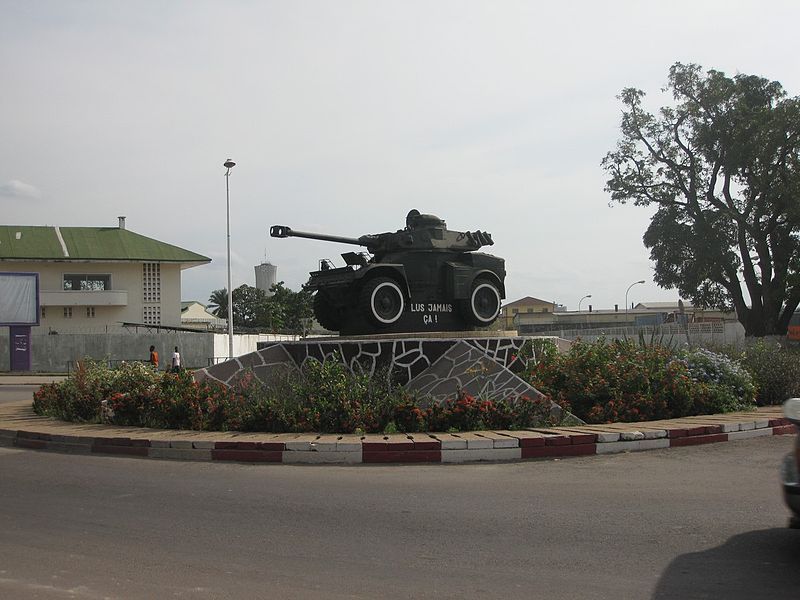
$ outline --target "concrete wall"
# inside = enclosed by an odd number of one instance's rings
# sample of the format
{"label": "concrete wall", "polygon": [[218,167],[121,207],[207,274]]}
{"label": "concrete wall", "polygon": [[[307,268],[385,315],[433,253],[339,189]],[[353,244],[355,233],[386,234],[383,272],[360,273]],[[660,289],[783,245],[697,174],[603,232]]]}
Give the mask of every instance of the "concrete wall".
{"label": "concrete wall", "polygon": [[[73,363],[87,357],[99,360],[137,360],[146,361],[149,357],[149,345],[155,345],[160,357],[160,368],[167,368],[170,364],[171,356],[175,346],[179,347],[183,364],[186,368],[200,368],[228,359],[228,335],[200,332],[166,332],[150,333],[142,331],[110,331],[106,333],[61,333],[57,335],[49,335],[46,329],[33,327],[31,343],[32,353],[32,372],[67,372],[69,362]],[[236,335],[234,337],[234,355],[239,356],[256,351],[258,342],[296,340],[298,336],[278,335]],[[0,372],[8,372],[10,368],[10,351],[9,328],[0,326]]]}
{"label": "concrete wall", "polygon": [[[299,336],[293,335],[269,334],[256,334],[244,335],[234,334],[234,339],[233,352],[234,356],[241,356],[258,350],[257,346],[258,342],[271,341],[292,341],[300,339]],[[215,362],[220,362],[227,359],[229,352],[229,340],[227,334],[213,334],[214,339],[213,343]]]}
{"label": "concrete wall", "polygon": [[161,263],[160,269],[161,273],[161,300],[160,304],[161,312],[161,324],[171,326],[181,326],[181,269],[179,264],[169,263]]}
{"label": "concrete wall", "polygon": [[[214,335],[209,333],[169,332],[151,333],[137,332],[110,332],[106,334],[90,333],[66,333],[55,335],[33,328],[31,341],[32,355],[32,370],[38,372],[67,372],[69,362],[73,363],[85,357],[101,360],[149,360],[149,345],[154,345],[159,353],[162,370],[168,366],[174,347],[179,346],[184,366],[189,367],[206,367],[214,354]],[[10,345],[8,328],[0,328],[0,372],[10,371]]]}

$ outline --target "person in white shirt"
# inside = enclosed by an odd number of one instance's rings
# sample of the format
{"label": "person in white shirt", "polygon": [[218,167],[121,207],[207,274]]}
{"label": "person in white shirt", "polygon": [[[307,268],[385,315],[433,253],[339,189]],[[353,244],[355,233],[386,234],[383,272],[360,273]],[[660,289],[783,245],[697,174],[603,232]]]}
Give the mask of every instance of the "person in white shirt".
{"label": "person in white shirt", "polygon": [[177,372],[181,370],[181,356],[178,347],[176,346],[172,355],[172,364],[171,364],[173,372]]}

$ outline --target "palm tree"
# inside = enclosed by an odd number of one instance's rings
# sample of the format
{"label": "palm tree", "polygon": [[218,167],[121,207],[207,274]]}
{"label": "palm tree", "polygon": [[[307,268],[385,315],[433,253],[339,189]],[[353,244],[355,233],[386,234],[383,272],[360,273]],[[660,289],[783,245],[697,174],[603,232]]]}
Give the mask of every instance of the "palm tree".
{"label": "palm tree", "polygon": [[212,309],[212,314],[220,318],[227,318],[228,308],[228,299],[227,288],[213,290],[209,298],[209,308]]}

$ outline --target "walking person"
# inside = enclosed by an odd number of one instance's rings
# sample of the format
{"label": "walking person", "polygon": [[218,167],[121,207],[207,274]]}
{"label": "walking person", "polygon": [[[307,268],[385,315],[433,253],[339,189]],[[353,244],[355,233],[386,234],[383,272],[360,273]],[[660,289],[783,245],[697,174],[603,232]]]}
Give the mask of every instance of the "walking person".
{"label": "walking person", "polygon": [[174,351],[172,355],[172,371],[176,373],[181,370],[181,356],[179,352],[178,346],[175,346]]}
{"label": "walking person", "polygon": [[154,369],[158,370],[159,364],[159,355],[156,350],[154,345],[151,345],[149,351],[150,349],[149,363]]}

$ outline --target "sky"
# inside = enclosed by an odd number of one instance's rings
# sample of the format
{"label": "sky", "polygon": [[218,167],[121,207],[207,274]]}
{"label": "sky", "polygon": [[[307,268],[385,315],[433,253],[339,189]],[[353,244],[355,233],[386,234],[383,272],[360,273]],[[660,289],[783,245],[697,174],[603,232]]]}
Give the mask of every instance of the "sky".
{"label": "sky", "polygon": [[207,301],[211,291],[227,286],[225,159],[237,162],[229,178],[232,285],[255,284],[254,266],[266,260],[278,266],[278,279],[297,290],[323,257],[343,265],[339,254],[353,247],[312,240],[269,238],[271,224],[352,237],[401,229],[411,208],[442,217],[452,230],[490,231],[496,244],[486,250],[505,259],[507,302],[530,295],[577,309],[580,299],[600,310],[623,305],[630,283],[629,302],[678,300],[677,291],[658,288],[643,237],[652,209],[610,205],[600,162],[619,140],[620,91],[627,86],[644,90],[651,109],[671,102],[662,91],[673,62],[695,63],[731,74],[748,73],[780,81],[790,96],[800,95],[798,23],[800,6],[796,1],[593,1],[551,2],[498,0],[220,1],[0,0],[0,223],[10,225],[115,226],[123,214],[129,230],[209,256],[212,263],[183,271],[182,299]]}

